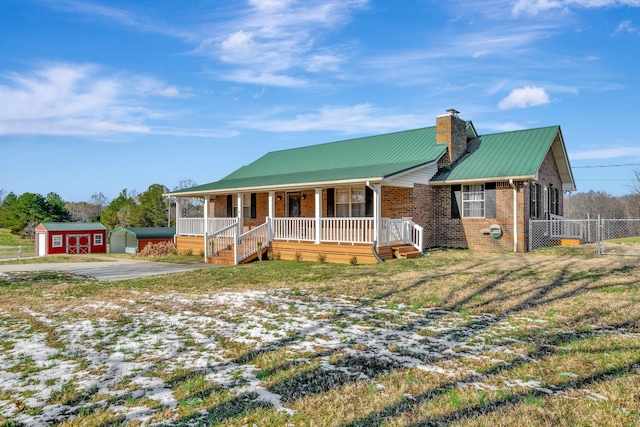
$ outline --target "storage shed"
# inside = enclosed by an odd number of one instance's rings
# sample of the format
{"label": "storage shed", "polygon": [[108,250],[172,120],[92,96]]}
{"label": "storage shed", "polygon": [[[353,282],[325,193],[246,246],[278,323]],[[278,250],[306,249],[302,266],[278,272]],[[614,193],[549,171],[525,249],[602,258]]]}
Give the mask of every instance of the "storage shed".
{"label": "storage shed", "polygon": [[96,222],[89,223],[83,222],[49,222],[42,223],[35,229],[36,256],[42,256],[56,254],[76,254],[99,253],[106,253],[107,237],[107,229],[103,224]]}
{"label": "storage shed", "polygon": [[110,253],[135,253],[141,251],[150,243],[168,242],[173,242],[176,231],[175,227],[120,227],[113,230],[109,233]]}

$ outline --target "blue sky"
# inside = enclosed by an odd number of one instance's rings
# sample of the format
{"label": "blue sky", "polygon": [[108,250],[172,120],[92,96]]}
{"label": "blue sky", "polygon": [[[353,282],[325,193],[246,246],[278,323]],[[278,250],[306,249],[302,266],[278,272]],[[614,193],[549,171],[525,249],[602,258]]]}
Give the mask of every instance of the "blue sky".
{"label": "blue sky", "polygon": [[435,117],[454,107],[482,134],[560,124],[579,191],[601,190],[617,196],[629,192],[634,170],[640,168],[640,146],[635,131],[640,111],[640,0],[429,1],[425,0],[310,0],[158,1],[2,0],[0,20],[0,189],[18,194],[56,192],[68,201],[87,201],[97,191],[112,199],[124,188],[141,192],[154,182],[173,188],[187,178],[199,184],[215,181],[269,151],[361,136],[435,125]]}

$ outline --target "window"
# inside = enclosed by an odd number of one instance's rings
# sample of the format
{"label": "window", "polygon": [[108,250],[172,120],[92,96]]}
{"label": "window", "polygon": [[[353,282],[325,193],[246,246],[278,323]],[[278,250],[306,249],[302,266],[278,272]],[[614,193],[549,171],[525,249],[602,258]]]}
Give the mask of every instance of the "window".
{"label": "window", "polygon": [[539,218],[541,214],[541,185],[537,183],[531,183],[530,188],[530,216],[534,218]]}
{"label": "window", "polygon": [[[242,195],[242,200],[243,218],[256,218],[256,193],[247,193]],[[238,199],[236,194],[232,195],[227,195],[227,217],[237,217],[237,203]]]}
{"label": "window", "polygon": [[462,190],[462,195],[463,217],[478,217],[483,218],[485,215],[485,189],[483,184],[479,184],[475,185],[463,185]]}
{"label": "window", "polygon": [[549,213],[555,215],[559,215],[559,211],[558,200],[559,193],[558,189],[550,185],[548,194],[549,200]]}
{"label": "window", "polygon": [[462,217],[469,218],[496,218],[496,182],[468,185],[455,185],[451,186],[451,219],[458,219]]}
{"label": "window", "polygon": [[52,238],[52,247],[61,247],[63,246],[62,241],[62,236],[60,235],[53,235]]}
{"label": "window", "polygon": [[94,234],[93,239],[93,245],[96,246],[101,246],[103,243],[103,235],[101,234]]}
{"label": "window", "polygon": [[366,200],[366,192],[364,187],[360,188],[335,188],[335,217],[365,217],[367,213]]}

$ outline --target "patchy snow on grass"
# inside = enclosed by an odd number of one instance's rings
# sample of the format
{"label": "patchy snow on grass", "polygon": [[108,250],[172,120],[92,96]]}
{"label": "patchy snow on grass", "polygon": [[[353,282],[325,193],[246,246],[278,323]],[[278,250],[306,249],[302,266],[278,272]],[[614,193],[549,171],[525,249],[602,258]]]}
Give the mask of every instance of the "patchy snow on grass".
{"label": "patchy snow on grass", "polygon": [[[351,298],[327,298],[298,291],[251,291],[205,295],[157,294],[131,291],[132,300],[77,302],[57,312],[35,312],[25,309],[26,318],[16,319],[0,311],[0,341],[7,343],[0,354],[0,415],[33,426],[44,426],[75,417],[86,407],[94,411],[105,407],[127,419],[149,424],[159,412],[185,405],[197,405],[214,390],[228,392],[228,399],[240,396],[290,414],[295,412],[286,405],[299,396],[293,392],[283,396],[283,387],[265,385],[264,369],[257,366],[259,358],[277,352],[278,364],[312,363],[309,354],[317,364],[318,374],[334,379],[338,385],[348,381],[368,380],[400,369],[413,368],[449,378],[460,387],[472,387],[479,390],[518,387],[530,388],[549,394],[563,394],[531,380],[504,380],[501,386],[484,382],[484,375],[472,368],[474,363],[509,364],[514,357],[535,360],[529,355],[519,353],[522,343],[518,339],[500,337],[515,328],[511,322],[538,322],[534,319],[505,319],[490,314],[468,315],[440,309],[409,309],[401,304],[391,308],[382,301],[358,301]],[[584,396],[597,399],[607,398],[585,389]],[[43,330],[36,330],[29,319],[37,320]],[[198,413],[206,417],[206,408]]]}

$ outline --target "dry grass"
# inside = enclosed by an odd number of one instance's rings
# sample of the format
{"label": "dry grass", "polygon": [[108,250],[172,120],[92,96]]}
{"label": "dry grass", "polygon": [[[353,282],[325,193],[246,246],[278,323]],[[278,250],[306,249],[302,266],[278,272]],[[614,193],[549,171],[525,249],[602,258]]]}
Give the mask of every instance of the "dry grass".
{"label": "dry grass", "polygon": [[277,261],[105,284],[55,273],[37,276],[0,277],[0,425],[31,424],[75,426],[138,425],[314,425],[318,426],[521,425],[640,425],[640,257],[597,257],[582,253],[485,254],[469,251],[436,251],[421,259],[355,266]]}

